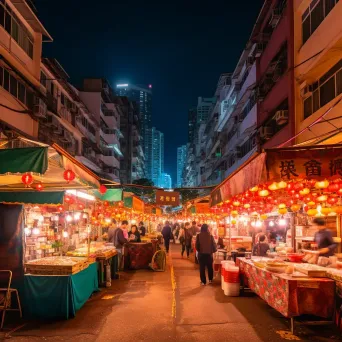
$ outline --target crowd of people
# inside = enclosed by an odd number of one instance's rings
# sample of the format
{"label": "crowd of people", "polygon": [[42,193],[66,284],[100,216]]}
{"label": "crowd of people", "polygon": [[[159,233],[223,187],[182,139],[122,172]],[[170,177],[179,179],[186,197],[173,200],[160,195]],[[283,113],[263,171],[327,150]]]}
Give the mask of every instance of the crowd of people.
{"label": "crowd of people", "polygon": [[196,255],[200,268],[200,273],[201,285],[206,285],[207,281],[206,272],[207,270],[209,284],[212,283],[214,274],[213,269],[213,255],[217,250],[217,246],[213,236],[212,237],[208,224],[203,224],[200,229],[194,220],[191,225],[189,221],[181,224],[176,223],[173,225],[168,221],[166,221],[164,226],[161,230],[161,234],[163,235],[165,249],[168,254],[171,241],[179,240],[181,247],[181,255],[183,259],[185,251],[188,259],[192,250],[192,241],[194,236],[196,236],[196,240],[195,244],[197,256]]}

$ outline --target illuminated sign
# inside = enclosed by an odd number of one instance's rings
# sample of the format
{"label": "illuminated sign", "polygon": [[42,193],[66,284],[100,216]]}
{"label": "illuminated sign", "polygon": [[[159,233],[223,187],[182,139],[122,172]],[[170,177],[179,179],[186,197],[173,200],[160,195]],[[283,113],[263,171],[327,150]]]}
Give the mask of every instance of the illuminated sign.
{"label": "illuminated sign", "polygon": [[126,84],[118,84],[117,87],[127,87],[130,85]]}
{"label": "illuminated sign", "polygon": [[159,205],[164,205],[176,207],[179,206],[180,202],[179,196],[179,192],[171,191],[156,190],[156,204]]}

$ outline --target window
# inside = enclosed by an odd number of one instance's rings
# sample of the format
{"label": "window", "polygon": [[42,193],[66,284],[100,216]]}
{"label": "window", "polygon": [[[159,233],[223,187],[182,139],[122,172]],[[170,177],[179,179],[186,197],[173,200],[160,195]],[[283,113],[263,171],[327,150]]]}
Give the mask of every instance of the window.
{"label": "window", "polygon": [[41,85],[43,85],[46,89],[47,85],[47,77],[44,72],[41,71],[40,76],[40,81]]}
{"label": "window", "polygon": [[331,101],[336,97],[342,92],[342,59],[334,66],[316,82],[311,86],[312,95],[304,100],[304,119],[309,117],[319,109]]}
{"label": "window", "polygon": [[310,5],[304,13],[302,17],[302,32],[303,44],[306,42],[327,16],[338,2],[340,0],[313,0]]}
{"label": "window", "polygon": [[10,93],[15,97],[17,97],[18,93],[18,82],[16,78],[12,75],[10,75]]}
{"label": "window", "polygon": [[63,93],[61,93],[61,104],[64,105],[65,103],[65,97]]}

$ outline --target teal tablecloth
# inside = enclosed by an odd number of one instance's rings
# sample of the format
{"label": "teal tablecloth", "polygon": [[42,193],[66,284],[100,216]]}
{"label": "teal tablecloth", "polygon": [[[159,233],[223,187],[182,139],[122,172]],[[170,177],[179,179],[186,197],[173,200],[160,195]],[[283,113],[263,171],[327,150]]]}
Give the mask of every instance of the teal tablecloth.
{"label": "teal tablecloth", "polygon": [[86,269],[76,274],[68,276],[43,276],[25,275],[24,280],[24,309],[25,316],[39,318],[52,319],[68,319],[75,316],[77,311],[82,307],[92,294],[94,292],[99,290],[98,286],[97,263],[93,263]]}

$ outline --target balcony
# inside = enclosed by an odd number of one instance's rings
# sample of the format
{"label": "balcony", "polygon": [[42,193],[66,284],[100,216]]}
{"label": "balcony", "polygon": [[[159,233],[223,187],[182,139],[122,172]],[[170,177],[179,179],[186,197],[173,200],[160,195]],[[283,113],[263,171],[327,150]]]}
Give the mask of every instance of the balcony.
{"label": "balcony", "polygon": [[[119,169],[120,167],[120,163],[118,159],[113,155],[107,155],[101,154],[100,156],[100,160],[104,163],[110,167],[113,167]],[[111,154],[109,153],[115,154],[112,152],[114,151],[108,150],[103,152],[106,154]]]}
{"label": "balcony", "polygon": [[113,146],[115,145],[119,146],[119,142],[117,137],[115,133],[116,133],[115,129],[112,129],[101,127],[100,131],[100,135],[109,146]]}
{"label": "balcony", "polygon": [[105,106],[101,106],[101,116],[106,123],[109,127],[118,127],[119,125],[118,115],[114,109],[109,109]]}
{"label": "balcony", "polygon": [[249,131],[256,127],[257,123],[257,106],[256,103],[248,113],[241,123],[239,128],[240,136],[250,133]]}
{"label": "balcony", "polygon": [[78,119],[77,121],[76,119],[76,126],[82,133],[82,134],[94,143],[96,143],[96,137],[82,124],[82,120]]}

